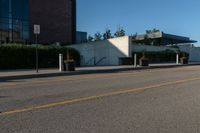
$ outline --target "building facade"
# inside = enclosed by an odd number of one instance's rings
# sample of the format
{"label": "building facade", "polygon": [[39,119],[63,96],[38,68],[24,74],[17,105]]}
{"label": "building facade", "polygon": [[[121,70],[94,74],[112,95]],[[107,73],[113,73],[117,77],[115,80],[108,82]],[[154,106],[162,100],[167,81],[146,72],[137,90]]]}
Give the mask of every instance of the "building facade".
{"label": "building facade", "polygon": [[33,32],[33,25],[36,24],[40,25],[41,31],[40,35],[38,37],[38,42],[44,44],[50,44],[58,42],[62,44],[71,44],[75,42],[76,38],[76,0],[60,0],[56,1],[42,0],[0,0],[0,42],[27,42],[34,43],[35,39],[35,36]]}
{"label": "building facade", "polygon": [[[108,39],[106,40],[97,41],[82,43],[74,45],[68,46],[75,49],[80,52],[80,65],[83,66],[106,66],[129,65],[134,62],[133,61],[133,53],[142,52],[155,52],[172,51],[176,52],[180,50],[181,51],[187,52],[190,56],[189,57],[189,61],[191,62],[196,61],[200,61],[200,48],[194,47],[192,47],[191,43],[197,41],[195,41],[188,39],[190,38],[173,35],[173,36],[169,34],[165,34],[165,36],[152,36],[153,40],[155,38],[160,38],[166,40],[170,40],[173,42],[182,42],[171,46],[167,44],[171,44],[171,42],[165,42],[165,45],[161,45],[155,46],[157,45],[148,44],[136,43],[135,37],[131,36],[126,36]],[[175,55],[172,60],[175,64],[176,57]],[[158,60],[158,63],[160,63],[160,60]],[[187,45],[184,43],[189,43]],[[164,63],[168,63],[170,62],[166,62]]]}

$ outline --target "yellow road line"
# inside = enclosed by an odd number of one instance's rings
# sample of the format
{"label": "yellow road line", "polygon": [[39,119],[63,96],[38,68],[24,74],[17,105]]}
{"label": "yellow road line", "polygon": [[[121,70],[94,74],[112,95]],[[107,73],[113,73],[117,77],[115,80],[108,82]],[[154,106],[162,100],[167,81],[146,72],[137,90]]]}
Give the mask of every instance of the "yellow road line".
{"label": "yellow road line", "polygon": [[196,78],[185,79],[176,81],[166,82],[158,84],[146,86],[145,87],[141,87],[133,89],[120,90],[118,91],[110,92],[97,95],[86,97],[78,98],[64,101],[60,102],[52,103],[44,105],[35,106],[27,108],[22,109],[18,109],[10,111],[8,111],[0,113],[0,116],[9,115],[19,113],[31,111],[39,109],[42,109],[49,108],[61,105],[66,105],[73,104],[86,101],[94,100],[99,98],[103,98],[106,97],[119,95],[124,94],[131,93],[135,92],[144,91],[148,89],[153,89],[166,86],[171,85],[179,84],[187,82],[192,81],[200,80],[200,77],[196,77]]}

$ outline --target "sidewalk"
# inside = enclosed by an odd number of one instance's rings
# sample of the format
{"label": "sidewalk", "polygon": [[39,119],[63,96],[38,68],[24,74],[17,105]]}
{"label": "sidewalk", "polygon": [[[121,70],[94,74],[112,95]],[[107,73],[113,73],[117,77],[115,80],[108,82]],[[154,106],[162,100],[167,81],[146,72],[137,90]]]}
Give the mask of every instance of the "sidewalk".
{"label": "sidewalk", "polygon": [[141,67],[139,66],[135,67],[131,65],[127,66],[103,66],[85,67],[80,67],[76,68],[76,71],[72,72],[59,72],[59,70],[57,69],[40,69],[38,74],[37,72],[36,74],[36,70],[31,69],[27,70],[16,70],[4,71],[0,71],[0,82],[9,81],[9,80],[24,79],[32,78],[47,77],[61,76],[74,75],[86,74],[101,73],[109,73],[122,71],[139,70],[146,69],[165,68],[177,67],[186,66],[196,65],[200,65],[199,61],[195,63],[191,63],[187,65],[178,65],[174,63],[158,64],[150,64],[150,66],[148,67]]}

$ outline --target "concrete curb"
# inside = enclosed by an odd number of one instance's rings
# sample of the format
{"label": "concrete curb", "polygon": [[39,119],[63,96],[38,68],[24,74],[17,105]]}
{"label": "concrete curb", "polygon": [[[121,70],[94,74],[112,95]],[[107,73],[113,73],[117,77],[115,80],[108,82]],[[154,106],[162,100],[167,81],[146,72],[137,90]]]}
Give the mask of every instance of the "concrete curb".
{"label": "concrete curb", "polygon": [[0,82],[4,82],[12,80],[23,79],[40,78],[52,77],[63,76],[81,75],[87,74],[104,73],[112,73],[124,71],[141,70],[149,69],[168,68],[174,68],[178,67],[193,66],[200,65],[200,62],[199,64],[195,64],[179,65],[171,65],[155,66],[144,67],[128,68],[121,68],[98,70],[84,70],[72,72],[62,72],[52,73],[38,74],[34,74],[20,75],[8,76],[0,77]]}

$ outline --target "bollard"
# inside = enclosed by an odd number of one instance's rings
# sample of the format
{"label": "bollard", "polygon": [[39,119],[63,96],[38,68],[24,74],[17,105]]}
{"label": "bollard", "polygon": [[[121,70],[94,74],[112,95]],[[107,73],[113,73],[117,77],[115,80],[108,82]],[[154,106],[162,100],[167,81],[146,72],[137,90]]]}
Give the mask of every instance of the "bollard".
{"label": "bollard", "polygon": [[176,63],[178,66],[179,62],[179,54],[177,52],[176,59]]}
{"label": "bollard", "polygon": [[63,54],[59,54],[59,70],[61,73],[64,69],[64,63],[63,58]]}
{"label": "bollard", "polygon": [[134,67],[137,67],[137,54],[134,54]]}

